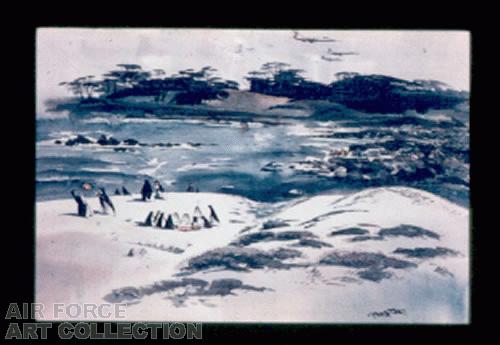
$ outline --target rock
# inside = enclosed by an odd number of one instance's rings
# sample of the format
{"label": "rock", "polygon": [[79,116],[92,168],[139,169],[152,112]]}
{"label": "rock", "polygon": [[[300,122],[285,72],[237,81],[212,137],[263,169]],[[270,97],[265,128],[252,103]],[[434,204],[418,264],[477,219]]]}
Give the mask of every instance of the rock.
{"label": "rock", "polygon": [[112,137],[107,138],[106,135],[101,135],[97,142],[100,145],[106,146],[109,145],[117,145],[121,142],[116,139]]}
{"label": "rock", "polygon": [[427,247],[412,248],[414,249],[406,248],[397,248],[393,253],[397,254],[401,254],[411,258],[432,258],[440,256],[455,256],[459,253],[455,251],[448,248],[440,247],[433,248]]}
{"label": "rock", "polygon": [[235,279],[217,279],[213,281],[212,281],[206,293],[210,295],[220,295],[224,296],[232,293],[232,290],[240,288],[243,284],[241,280]]}
{"label": "rock", "polygon": [[332,245],[328,243],[321,241],[309,239],[300,239],[299,242],[293,245],[295,247],[310,247],[319,249],[323,247],[332,247]]}
{"label": "rock", "polygon": [[390,278],[392,276],[390,272],[385,271],[387,268],[402,269],[418,267],[417,265],[411,262],[386,256],[380,253],[366,252],[331,252],[321,259],[319,263],[323,265],[327,265],[342,266],[361,270],[356,273],[360,278],[371,281],[378,282],[384,279]]}
{"label": "rock", "polygon": [[299,239],[314,238],[318,237],[311,232],[307,231],[284,231],[275,234],[275,239],[279,241],[285,241]]}
{"label": "rock", "polygon": [[77,137],[73,139],[70,139],[66,141],[65,145],[70,146],[72,146],[80,144],[91,144],[92,142],[91,140],[82,135],[77,135]]}
{"label": "rock", "polygon": [[242,246],[246,246],[256,242],[267,241],[271,240],[275,238],[275,234],[271,232],[256,232],[258,233],[253,233],[244,235],[242,236],[236,241],[232,243],[233,245]]}
{"label": "rock", "polygon": [[274,162],[270,162],[265,165],[265,166],[261,168],[261,171],[270,172],[277,172],[282,171],[283,167],[281,163]]}
{"label": "rock", "polygon": [[287,222],[279,220],[268,220],[262,224],[262,229],[265,230],[282,227],[288,227],[289,225]]}
{"label": "rock", "polygon": [[365,235],[369,233],[369,231],[365,229],[352,227],[353,228],[347,228],[336,231],[331,232],[329,235],[329,236],[348,235]]}
{"label": "rock", "polygon": [[121,303],[125,301],[136,300],[141,298],[143,294],[142,293],[139,289],[132,287],[124,287],[126,288],[116,289],[114,290],[109,294],[104,297],[105,300],[111,303]]}
{"label": "rock", "polygon": [[393,228],[386,228],[379,231],[378,235],[382,237],[386,237],[390,236],[393,237],[400,236],[412,238],[421,237],[427,237],[435,239],[439,239],[440,237],[438,234],[429,230],[425,229],[415,226],[404,224]]}
{"label": "rock", "polygon": [[265,268],[284,269],[298,266],[298,264],[285,263],[283,260],[300,257],[301,253],[296,250],[279,248],[278,250],[264,251],[251,248],[228,247],[211,250],[190,259],[185,270],[194,271],[202,271],[214,268],[218,268],[222,267],[229,270],[242,271],[249,271],[249,269],[261,269]]}
{"label": "rock", "polygon": [[372,241],[380,241],[384,240],[384,237],[377,235],[378,236],[360,235],[358,236],[356,236],[351,239],[351,242],[355,242]]}
{"label": "rock", "polygon": [[110,137],[108,141],[108,144],[111,145],[117,145],[121,142],[120,141],[112,137]]}
{"label": "rock", "polygon": [[358,272],[358,276],[362,279],[363,279],[375,282],[379,282],[384,279],[387,279],[393,276],[392,275],[391,273],[378,268],[369,268],[371,269],[363,270]]}
{"label": "rock", "polygon": [[122,142],[126,145],[132,146],[137,145],[140,143],[137,140],[133,139],[128,138],[130,139],[126,139]]}

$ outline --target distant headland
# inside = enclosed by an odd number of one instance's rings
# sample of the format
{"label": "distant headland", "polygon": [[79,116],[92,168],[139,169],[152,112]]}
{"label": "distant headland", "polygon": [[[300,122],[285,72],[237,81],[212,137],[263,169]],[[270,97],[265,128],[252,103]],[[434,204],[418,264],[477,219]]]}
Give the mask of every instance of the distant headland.
{"label": "distant headland", "polygon": [[238,82],[214,76],[217,70],[209,65],[198,70],[187,69],[170,76],[160,69],[148,71],[136,64],[118,64],[117,69],[104,73],[100,78],[90,75],[59,83],[72,93],[74,97],[46,101],[47,110],[54,112],[67,111],[76,115],[87,115],[97,113],[125,114],[138,117],[151,115],[161,117],[206,117],[214,119],[250,120],[260,116],[260,120],[292,117],[301,118],[329,119],[356,113],[403,113],[410,111],[425,113],[431,110],[450,109],[468,109],[469,92],[455,90],[444,83],[434,80],[405,80],[383,75],[364,75],[353,72],[339,72],[334,75],[334,80],[329,84],[308,80],[302,76],[303,70],[292,68],[288,63],[270,62],[262,65],[261,70],[249,72],[245,78],[249,83],[249,90],[241,90]]}

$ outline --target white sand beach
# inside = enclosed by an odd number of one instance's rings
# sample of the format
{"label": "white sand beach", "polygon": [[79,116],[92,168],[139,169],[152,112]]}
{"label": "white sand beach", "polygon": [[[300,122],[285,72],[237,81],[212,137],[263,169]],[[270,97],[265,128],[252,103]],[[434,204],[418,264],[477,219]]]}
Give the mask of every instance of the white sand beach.
{"label": "white sand beach", "polygon": [[[51,312],[53,303],[107,303],[111,301],[127,303],[126,320],[149,321],[275,322],[326,322],[467,323],[469,315],[469,210],[427,192],[402,187],[368,189],[351,195],[322,195],[281,203],[257,203],[241,197],[214,193],[165,193],[165,200],[141,201],[138,195],[111,197],[118,213],[114,215],[95,214],[89,218],[78,217],[73,199],[36,202],[36,302],[45,304],[44,320],[52,320],[55,316]],[[213,228],[194,231],[182,231],[140,226],[149,212],[160,210],[166,214],[175,212],[192,214],[196,205],[208,216],[208,205],[213,205],[220,219],[220,224]],[[183,279],[198,279],[194,285],[187,280],[172,289],[168,286]],[[98,199],[88,199],[92,209],[99,210]],[[124,293],[126,287],[137,292],[135,296]],[[280,226],[263,226],[271,220]],[[216,250],[208,259],[205,253]]]}

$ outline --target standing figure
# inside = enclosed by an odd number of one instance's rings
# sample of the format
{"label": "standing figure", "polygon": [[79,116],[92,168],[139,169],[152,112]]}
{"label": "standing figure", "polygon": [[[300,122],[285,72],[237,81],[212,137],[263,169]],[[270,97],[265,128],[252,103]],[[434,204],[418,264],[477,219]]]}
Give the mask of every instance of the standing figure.
{"label": "standing figure", "polygon": [[191,220],[191,218],[188,213],[184,213],[181,219],[179,230],[184,231],[188,231],[192,229]]}
{"label": "standing figure", "polygon": [[123,186],[122,189],[122,194],[124,195],[128,195],[132,194],[126,189],[127,188]]}
{"label": "standing figure", "polygon": [[97,194],[103,213],[107,213],[107,209],[109,206],[113,212],[113,214],[116,214],[115,208],[110,198],[106,192],[105,188],[100,187],[102,188],[99,188]]}
{"label": "standing figure", "polygon": [[173,218],[174,225],[176,228],[180,226],[181,223],[181,219],[178,213],[174,211]]}
{"label": "standing figure", "polygon": [[200,206],[196,206],[194,210],[193,216],[200,218],[203,216],[203,215],[200,208],[198,207]]}
{"label": "standing figure", "polygon": [[154,183],[155,199],[163,199],[163,198],[160,193],[165,191],[163,187],[158,180],[155,180]]}
{"label": "standing figure", "polygon": [[202,216],[203,223],[203,227],[206,228],[212,228],[212,225],[210,221],[204,216]]}
{"label": "standing figure", "polygon": [[214,209],[211,205],[208,206],[210,210],[210,220],[212,224],[213,222],[214,219],[217,223],[220,223],[220,221]]}
{"label": "standing figure", "polygon": [[78,215],[82,217],[88,217],[92,215],[92,211],[90,207],[87,202],[82,195],[77,194],[74,190],[71,190],[71,194],[77,204],[77,207]]}
{"label": "standing figure", "polygon": [[157,218],[155,226],[161,228],[162,228],[163,222],[164,214],[165,213],[161,212],[158,218]]}
{"label": "standing figure", "polygon": [[153,224],[153,211],[150,211],[144,223],[143,222],[144,226],[152,226]]}
{"label": "standing figure", "polygon": [[198,230],[202,228],[203,226],[203,215],[199,207],[197,206],[196,205],[193,215],[192,224],[192,228]]}
{"label": "standing figure", "polygon": [[171,230],[175,229],[175,225],[173,221],[173,218],[171,214],[169,214],[166,221],[164,228],[167,229]]}
{"label": "standing figure", "polygon": [[146,201],[151,199],[152,193],[153,191],[152,187],[150,183],[146,178],[144,181],[144,183],[142,189],[141,188],[142,201]]}
{"label": "standing figure", "polygon": [[155,224],[156,226],[156,224],[161,212],[159,211],[161,210],[157,210],[157,211],[154,216],[153,219],[153,224]]}

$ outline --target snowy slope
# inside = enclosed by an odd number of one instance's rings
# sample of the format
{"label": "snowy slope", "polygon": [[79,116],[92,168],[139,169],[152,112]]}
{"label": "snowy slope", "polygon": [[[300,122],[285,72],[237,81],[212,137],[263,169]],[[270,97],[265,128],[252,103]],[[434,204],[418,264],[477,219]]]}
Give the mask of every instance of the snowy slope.
{"label": "snowy slope", "polygon": [[[134,196],[113,197],[118,212],[116,216],[97,215],[87,220],[74,215],[76,207],[72,200],[37,202],[36,300],[50,307],[50,303],[129,303],[126,311],[128,320],[172,320],[286,322],[373,322],[464,323],[468,320],[469,253],[468,210],[424,191],[401,187],[368,189],[351,195],[322,195],[280,204],[256,203],[241,197],[209,193],[168,193],[165,201],[141,202]],[[138,226],[150,210],[192,214],[196,205],[207,215],[209,205],[213,205],[222,221],[218,228],[189,232],[172,231]],[[89,202],[97,209],[97,199]]]}

